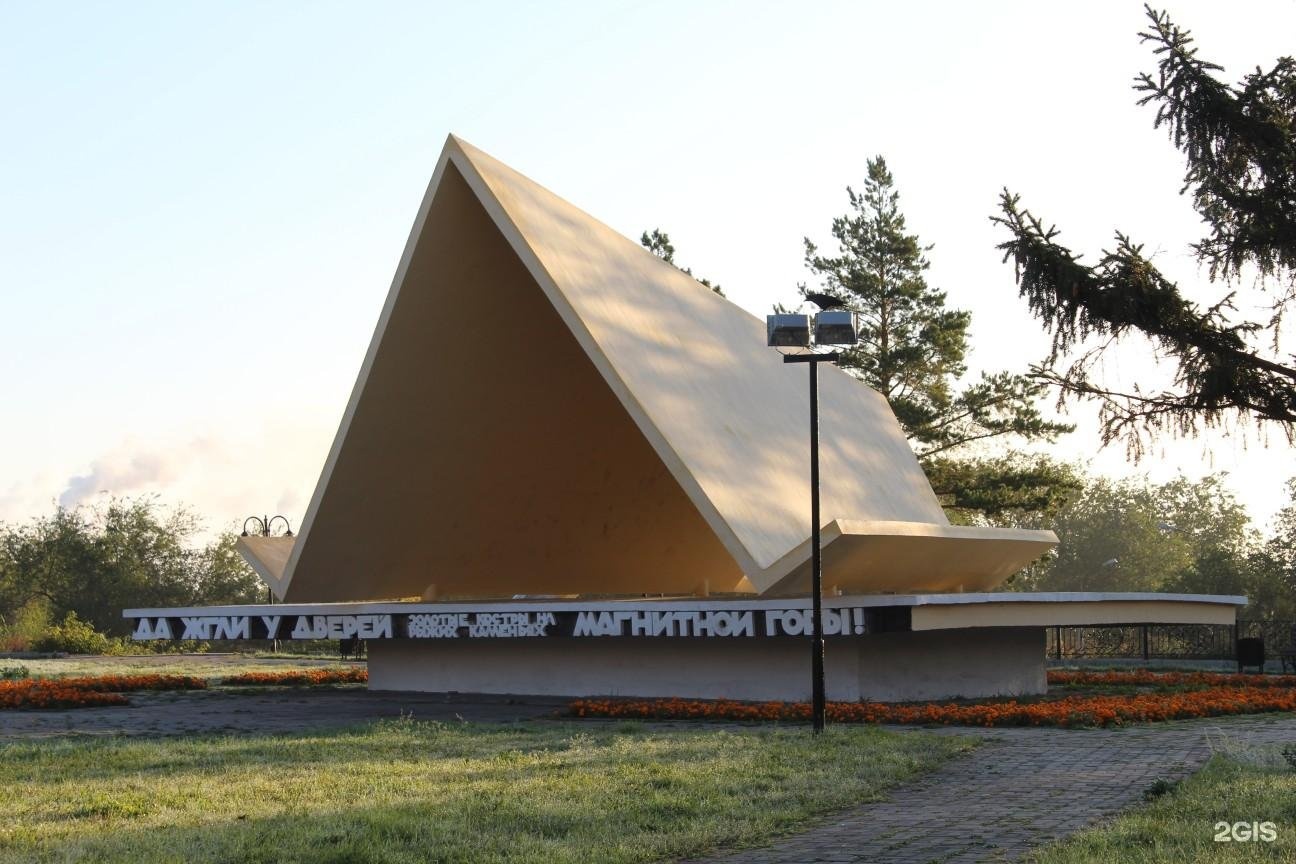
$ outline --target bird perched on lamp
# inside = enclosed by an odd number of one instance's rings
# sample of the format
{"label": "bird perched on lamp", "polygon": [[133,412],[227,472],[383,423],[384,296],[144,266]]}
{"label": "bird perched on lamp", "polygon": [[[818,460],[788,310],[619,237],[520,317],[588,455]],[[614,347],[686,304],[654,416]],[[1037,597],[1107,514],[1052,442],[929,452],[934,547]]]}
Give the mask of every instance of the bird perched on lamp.
{"label": "bird perched on lamp", "polygon": [[828,294],[811,292],[804,295],[806,299],[815,304],[822,310],[828,310],[846,307],[846,302],[839,298]]}

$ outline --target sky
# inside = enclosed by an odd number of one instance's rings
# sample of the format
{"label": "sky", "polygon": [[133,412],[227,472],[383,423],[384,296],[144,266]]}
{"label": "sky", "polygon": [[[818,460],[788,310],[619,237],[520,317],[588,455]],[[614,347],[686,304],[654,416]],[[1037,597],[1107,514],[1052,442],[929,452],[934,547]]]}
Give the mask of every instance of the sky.
{"label": "sky", "polygon": [[[112,495],[149,495],[194,509],[213,531],[238,525],[246,515],[282,513],[299,525],[353,384],[411,224],[447,134],[458,134],[630,237],[655,226],[670,232],[678,262],[723,285],[728,298],[759,316],[794,298],[805,271],[801,238],[827,242],[832,218],[847,210],[846,185],[863,186],[868,157],[886,156],[910,226],[931,248],[929,282],[972,315],[970,371],[1022,370],[1048,352],[1048,339],[1017,295],[1011,268],[993,247],[1005,237],[988,220],[1005,185],[1092,261],[1118,228],[1144,243],[1160,268],[1202,299],[1215,296],[1187,247],[1204,232],[1180,189],[1183,162],[1129,86],[1154,60],[1135,35],[1145,24],[1140,3],[1109,0],[1080,4],[1025,2],[871,4],[854,2],[204,3],[0,3],[0,367],[4,407],[0,438],[0,521],[17,522]],[[1284,483],[1296,470],[1286,439],[1229,431],[1187,441],[1161,439],[1136,466],[1119,445],[1100,449],[1091,407],[1067,415],[1079,428],[1047,451],[1098,474],[1166,479],[1222,471],[1261,527],[1286,500]],[[1296,2],[1179,0],[1170,12],[1231,81],[1292,51]],[[1154,382],[1161,373],[1149,352],[1132,349],[1108,370],[1114,380]]]}

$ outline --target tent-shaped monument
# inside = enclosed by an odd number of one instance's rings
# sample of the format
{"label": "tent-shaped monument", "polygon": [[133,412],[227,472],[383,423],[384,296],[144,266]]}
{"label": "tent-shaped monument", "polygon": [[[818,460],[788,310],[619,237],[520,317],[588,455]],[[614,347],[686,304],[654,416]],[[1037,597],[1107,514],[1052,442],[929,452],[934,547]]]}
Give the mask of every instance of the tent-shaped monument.
{"label": "tent-shaped monument", "polygon": [[[451,136],[437,165],[298,536],[241,538],[240,549],[282,602],[250,606],[125,610],[138,639],[360,639],[369,643],[369,685],[377,689],[556,695],[619,695],[802,700],[809,694],[808,390],[803,372],[765,346],[764,323],[495,159]],[[883,397],[836,369],[827,369],[820,380],[827,693],[830,698],[896,700],[1044,692],[1044,627],[1165,623],[1230,624],[1246,598],[1191,595],[985,593],[1057,542],[1052,532],[951,527]]]}
{"label": "tent-shaped monument", "polygon": [[[326,465],[296,541],[251,540],[242,550],[283,599],[315,602],[406,597],[489,597],[522,594],[679,594],[749,592],[766,596],[807,590],[809,539],[807,393],[804,378],[765,346],[763,322],[527,178],[453,136],[446,143],[418,215]],[[826,585],[844,591],[984,590],[996,585],[1057,542],[1051,532],[951,527],[883,397],[849,376],[833,369],[821,382],[822,463]]]}

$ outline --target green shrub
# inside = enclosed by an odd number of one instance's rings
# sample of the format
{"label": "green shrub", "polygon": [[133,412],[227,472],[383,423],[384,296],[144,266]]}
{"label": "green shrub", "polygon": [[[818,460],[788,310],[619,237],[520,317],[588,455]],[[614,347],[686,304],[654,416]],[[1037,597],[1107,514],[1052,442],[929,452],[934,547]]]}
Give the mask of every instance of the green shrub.
{"label": "green shrub", "polygon": [[22,680],[30,677],[30,671],[25,667],[19,666],[17,667],[0,667],[0,680]]}
{"label": "green shrub", "polygon": [[61,623],[48,627],[43,634],[34,641],[33,646],[35,650],[49,652],[64,652],[74,654],[126,654],[126,647],[122,640],[109,637],[95,630],[91,624],[78,618],[74,612],[69,612]]}
{"label": "green shrub", "polygon": [[34,600],[22,605],[9,620],[0,615],[0,652],[23,652],[31,650],[35,640],[46,631],[49,624],[48,604],[42,600]]}
{"label": "green shrub", "polygon": [[[207,641],[191,640],[171,640],[135,641],[128,639],[122,639],[122,653],[137,654],[157,654],[161,655],[180,654],[202,654],[209,653],[212,649],[211,643]],[[240,646],[236,645],[221,650],[237,653]]]}

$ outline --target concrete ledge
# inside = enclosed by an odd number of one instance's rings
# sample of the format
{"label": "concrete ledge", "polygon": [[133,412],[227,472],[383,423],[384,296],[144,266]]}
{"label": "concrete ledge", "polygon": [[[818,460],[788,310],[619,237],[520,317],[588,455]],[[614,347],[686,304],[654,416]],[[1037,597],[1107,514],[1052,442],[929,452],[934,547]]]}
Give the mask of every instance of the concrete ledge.
{"label": "concrete ledge", "polygon": [[[369,642],[370,688],[377,690],[440,692],[453,691],[492,694],[523,693],[565,697],[614,696],[803,701],[810,699],[809,640],[781,638],[741,640],[624,638],[604,641],[525,639],[499,640],[381,640]],[[826,680],[829,699],[841,701],[906,701],[1045,693],[1044,632],[1038,628],[981,628],[961,631],[897,633],[830,639],[826,651]]]}
{"label": "concrete ledge", "polygon": [[[615,597],[485,599],[427,602],[397,600],[325,603],[297,603],[125,609],[122,616],[129,618],[194,615],[331,614],[391,614],[437,612],[577,611],[624,608],[628,603],[637,609],[658,610],[685,609],[722,609],[811,608],[809,595],[782,598],[681,596],[654,598],[635,595]],[[823,608],[856,607],[1007,605],[1026,604],[1046,608],[1059,604],[1080,604],[1080,608],[1093,609],[1095,603],[1120,603],[1133,612],[1141,603],[1206,604],[1231,612],[1248,604],[1245,596],[1130,592],[970,592],[964,593],[828,595],[823,598]],[[1043,622],[1031,621],[1029,625],[1052,626]],[[1132,617],[1127,623],[1145,623]]]}

